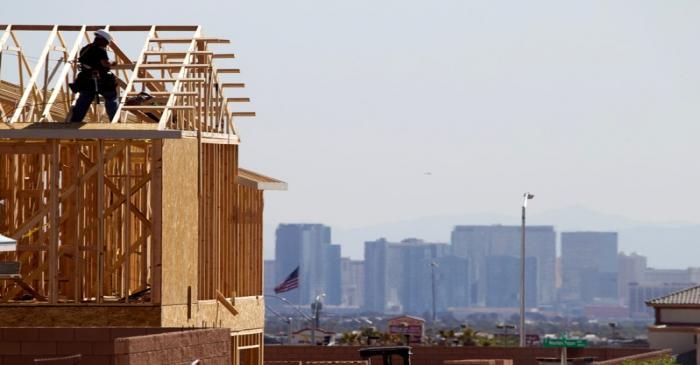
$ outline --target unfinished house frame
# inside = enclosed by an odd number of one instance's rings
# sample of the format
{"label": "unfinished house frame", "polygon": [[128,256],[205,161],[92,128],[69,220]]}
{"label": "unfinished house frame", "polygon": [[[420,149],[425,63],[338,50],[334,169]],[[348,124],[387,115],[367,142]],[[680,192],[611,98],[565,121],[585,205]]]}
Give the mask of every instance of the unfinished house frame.
{"label": "unfinished house frame", "polygon": [[[263,190],[286,189],[286,183],[238,167],[237,118],[255,115],[236,107],[250,99],[235,94],[245,86],[235,79],[240,70],[228,67],[235,55],[218,51],[228,40],[204,36],[199,26],[146,26],[0,25],[0,190],[0,233],[17,240],[17,252],[0,253],[0,261],[20,261],[20,277],[0,279],[0,323],[6,327],[59,327],[140,326],[227,327],[231,329],[234,364],[262,364],[264,314],[262,238]],[[108,120],[102,104],[93,103],[84,123],[66,123],[76,97],[67,86],[77,75],[76,55],[100,27],[109,30],[115,38],[110,50],[120,95],[118,112],[113,120]],[[146,103],[130,106],[129,99],[144,91],[153,97]],[[119,39],[130,39],[135,51],[129,51]]]}

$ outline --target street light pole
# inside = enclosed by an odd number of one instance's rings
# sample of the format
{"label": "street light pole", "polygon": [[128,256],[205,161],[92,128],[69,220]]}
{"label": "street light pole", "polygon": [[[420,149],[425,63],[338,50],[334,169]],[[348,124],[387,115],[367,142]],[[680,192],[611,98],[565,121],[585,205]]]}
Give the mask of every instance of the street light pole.
{"label": "street light pole", "polygon": [[519,347],[525,347],[525,339],[526,335],[525,326],[525,239],[526,217],[526,213],[527,201],[534,198],[534,194],[527,192],[523,194],[522,215],[520,259],[520,325],[519,330],[520,334],[519,343]]}
{"label": "street light pole", "polygon": [[324,293],[320,293],[322,294],[317,295],[312,305],[313,314],[314,318],[312,326],[311,338],[312,346],[316,346],[316,331],[319,326],[319,319],[321,307],[321,299],[327,295]]}
{"label": "street light pole", "polygon": [[431,265],[430,263],[431,268],[432,288],[432,322],[435,323],[436,319],[436,288],[435,269],[438,265],[435,261],[431,261]]}
{"label": "street light pole", "polygon": [[507,342],[508,332],[509,329],[513,329],[516,327],[513,325],[504,323],[496,324],[496,328],[501,329],[504,331],[502,341],[502,346],[505,347],[507,346]]}

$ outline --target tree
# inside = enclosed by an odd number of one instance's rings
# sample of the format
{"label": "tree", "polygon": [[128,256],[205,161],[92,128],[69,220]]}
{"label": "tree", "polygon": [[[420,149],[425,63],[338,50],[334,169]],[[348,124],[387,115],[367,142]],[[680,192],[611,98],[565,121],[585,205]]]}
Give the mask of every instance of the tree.
{"label": "tree", "polygon": [[338,344],[343,345],[360,345],[362,340],[362,339],[359,332],[355,331],[350,331],[348,332],[343,332],[340,337],[337,341]]}
{"label": "tree", "polygon": [[472,329],[466,326],[462,326],[462,331],[457,338],[458,339],[458,343],[462,346],[475,346],[477,345],[476,336],[476,332]]}

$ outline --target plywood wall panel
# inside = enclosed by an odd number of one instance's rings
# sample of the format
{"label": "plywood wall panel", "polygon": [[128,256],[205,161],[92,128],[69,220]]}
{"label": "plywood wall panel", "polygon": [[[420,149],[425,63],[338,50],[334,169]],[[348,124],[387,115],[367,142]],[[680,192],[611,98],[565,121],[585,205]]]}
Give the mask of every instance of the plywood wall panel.
{"label": "plywood wall panel", "polygon": [[198,216],[199,212],[197,186],[197,142],[194,138],[180,140],[163,140],[162,167],[162,231],[161,246],[162,264],[161,301],[162,305],[179,304],[187,304],[187,288],[191,287],[193,293],[197,293],[198,229]]}

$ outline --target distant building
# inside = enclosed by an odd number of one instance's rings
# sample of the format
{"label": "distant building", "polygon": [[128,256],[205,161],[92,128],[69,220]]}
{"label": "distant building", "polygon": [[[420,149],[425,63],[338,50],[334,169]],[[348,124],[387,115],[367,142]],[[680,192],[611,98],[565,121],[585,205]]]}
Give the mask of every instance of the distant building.
{"label": "distant building", "polygon": [[400,253],[396,244],[391,243],[383,238],[376,241],[365,242],[364,254],[365,260],[364,293],[364,307],[367,311],[380,313],[391,312],[397,312],[401,310],[398,296],[398,292],[401,265]]}
{"label": "distant building", "polygon": [[409,314],[422,314],[429,311],[432,311],[433,265],[437,265],[437,258],[444,255],[447,245],[445,244],[432,244],[416,239],[407,239],[402,241],[398,246],[400,251],[402,268],[401,283],[399,291],[399,298],[403,308],[403,312]]}
{"label": "distant building", "polygon": [[421,344],[425,331],[425,321],[423,318],[411,316],[400,316],[398,317],[390,318],[387,322],[387,332],[393,335],[398,335],[404,337],[408,337],[408,344]]}
{"label": "distant building", "polygon": [[427,243],[418,239],[406,239],[397,244],[381,239],[376,241],[365,242],[365,289],[364,302],[366,310],[385,313],[396,313],[421,314],[432,310],[432,277],[433,273],[431,265],[448,252],[449,248],[448,244],[434,243]]}
{"label": "distant building", "polygon": [[358,260],[352,260],[348,258],[341,258],[341,305],[347,307],[363,307],[364,303],[364,261]]}
{"label": "distant building", "polygon": [[600,301],[617,301],[618,293],[617,277],[618,273],[618,237],[616,232],[563,232],[561,236],[562,272],[562,286],[560,290],[560,299],[564,302],[575,304],[584,305]]}
{"label": "distant building", "polygon": [[437,311],[445,311],[449,308],[462,307],[469,307],[470,301],[469,280],[468,260],[452,255],[440,257],[436,261],[436,273]]}
{"label": "distant building", "polygon": [[327,246],[326,247],[326,260],[324,263],[324,272],[327,277],[325,279],[325,290],[326,296],[323,302],[330,305],[340,305],[342,300],[341,273],[341,246],[332,244]]}
{"label": "distant building", "polygon": [[686,283],[697,282],[697,278],[695,274],[696,269],[692,268],[686,269],[661,269],[647,268],[644,272],[643,282],[646,284],[657,284],[680,283]]}
{"label": "distant building", "polygon": [[677,291],[679,291],[694,285],[690,283],[664,283],[660,284],[656,283],[648,284],[631,283],[629,286],[629,317],[635,318],[652,317],[654,314],[652,307],[647,306],[646,302],[656,298],[662,297]]}
{"label": "distant building", "polygon": [[275,260],[264,260],[264,293],[274,293],[274,288],[278,283],[276,282],[275,269]]}
{"label": "distant building", "polygon": [[[504,255],[495,255],[487,257],[487,290],[486,303],[487,307],[501,308],[514,307],[518,307],[520,302],[520,259],[512,256]],[[537,260],[533,257],[527,257],[525,264],[525,299],[527,307],[537,307]]]}
{"label": "distant building", "polygon": [[[455,226],[451,236],[453,255],[467,259],[469,263],[470,284],[470,296],[471,304],[475,306],[485,306],[488,288],[486,275],[487,271],[486,259],[488,256],[501,255],[520,257],[521,227],[496,225],[484,226],[478,225],[472,226]],[[555,282],[556,278],[556,235],[553,226],[527,226],[526,231],[526,257],[534,257],[537,262],[536,284],[537,288],[537,305],[553,304],[556,296]]]}
{"label": "distant building", "polygon": [[314,332],[311,328],[306,327],[292,333],[292,344],[311,344],[312,340],[311,339],[315,336],[316,345],[326,345],[332,341],[336,334],[335,332],[319,328],[315,329],[315,334],[311,334]]}
{"label": "distant building", "polygon": [[632,283],[640,283],[644,281],[644,274],[647,267],[647,258],[634,252],[628,255],[622,252],[618,253],[618,297],[622,300],[622,304],[628,306],[629,304],[629,285]]}
{"label": "distant building", "polygon": [[331,244],[331,228],[321,224],[280,224],[276,231],[275,271],[276,283],[281,283],[295,268],[299,266],[299,288],[282,295],[291,302],[297,304],[308,304],[314,301],[317,295],[326,293],[325,303],[333,305],[340,305],[340,246]]}

